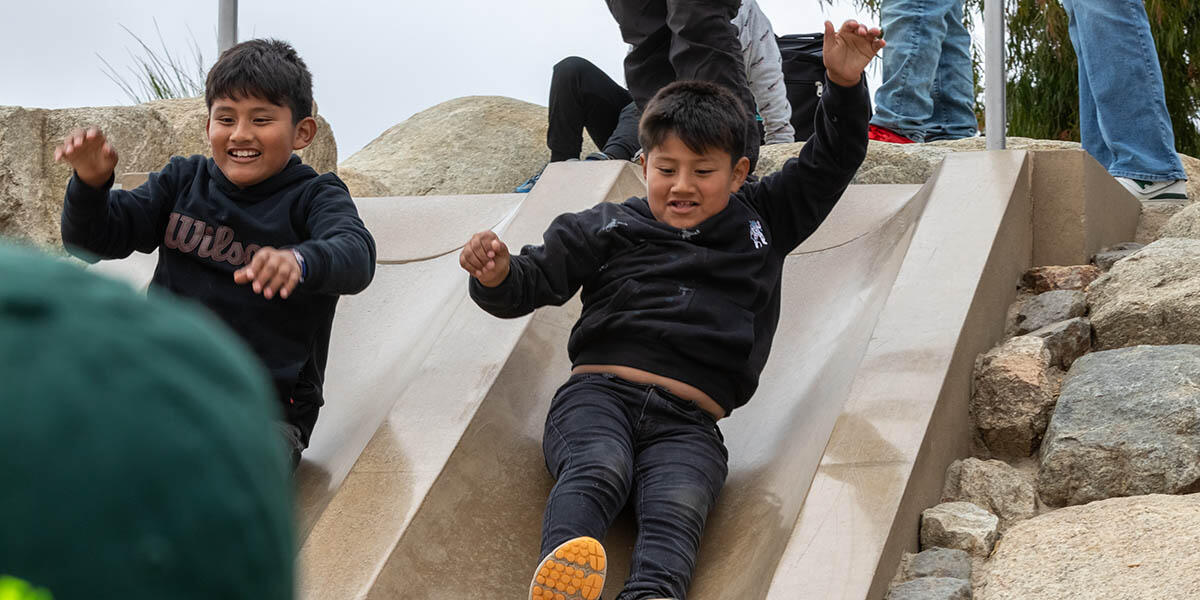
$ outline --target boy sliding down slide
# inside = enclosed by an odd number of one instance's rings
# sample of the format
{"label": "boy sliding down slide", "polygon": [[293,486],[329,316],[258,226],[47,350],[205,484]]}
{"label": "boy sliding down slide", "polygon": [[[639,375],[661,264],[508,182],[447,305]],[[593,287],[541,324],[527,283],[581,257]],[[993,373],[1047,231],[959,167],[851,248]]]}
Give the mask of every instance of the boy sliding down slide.
{"label": "boy sliding down slide", "polygon": [[663,88],[647,106],[639,126],[648,196],[557,217],[544,234],[544,245],[527,247],[515,257],[491,230],[473,235],[460,254],[460,265],[471,274],[470,293],[478,305],[499,318],[519,317],[545,305],[562,305],[582,286],[583,309],[567,344],[573,372],[552,400],[542,442],[547,464],[556,481],[545,508],[539,563],[530,586],[529,599],[597,599],[603,586],[606,557],[599,541],[626,502],[632,501],[638,530],[629,577],[617,599],[684,598],[693,574],[705,522],[727,475],[727,453],[716,421],[750,400],[767,357],[779,316],[782,265],[788,253],[812,233],[833,208],[866,155],[868,99],[862,71],[884,44],[879,31],[848,20],[837,32],[827,21],[824,54],[829,79],[810,142],[778,172],[745,184],[750,162],[744,155],[747,111],[729,90],[708,82],[680,81]]}
{"label": "boy sliding down slide", "polygon": [[309,70],[291,46],[276,40],[249,40],[224,51],[206,80],[207,134],[213,156],[176,157],[136,190],[112,190],[118,155],[99,129],[77,130],[68,135],[54,156],[71,164],[75,172],[68,185],[61,220],[62,238],[68,250],[86,260],[124,258],[134,251],[159,253],[152,287],[199,301],[219,317],[253,349],[272,377],[285,421],[279,426],[295,466],[308,443],[320,407],[330,332],[339,294],[354,294],[366,288],[374,275],[375,242],[358,215],[345,184],[332,173],[319,175],[292,153],[311,144],[318,126],[312,115],[312,85]]}

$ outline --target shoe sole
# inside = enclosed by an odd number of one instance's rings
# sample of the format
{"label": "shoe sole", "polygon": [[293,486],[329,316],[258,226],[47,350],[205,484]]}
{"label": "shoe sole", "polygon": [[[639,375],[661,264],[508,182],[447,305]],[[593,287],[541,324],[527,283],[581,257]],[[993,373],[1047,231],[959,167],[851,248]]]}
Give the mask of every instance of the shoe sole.
{"label": "shoe sole", "polygon": [[544,558],[538,566],[530,585],[529,600],[597,600],[603,589],[607,564],[605,552],[600,542],[590,537],[578,537],[563,543]]}

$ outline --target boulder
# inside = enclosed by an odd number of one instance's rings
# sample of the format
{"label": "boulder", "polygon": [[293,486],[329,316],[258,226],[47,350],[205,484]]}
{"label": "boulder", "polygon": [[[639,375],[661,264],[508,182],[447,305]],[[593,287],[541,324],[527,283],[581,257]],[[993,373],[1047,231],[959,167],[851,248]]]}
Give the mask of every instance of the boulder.
{"label": "boulder", "polygon": [[976,363],[970,409],[974,424],[986,448],[995,456],[1014,458],[1029,456],[1036,452],[1048,423],[1053,409],[1061,376],[1059,370],[1052,366],[1052,357],[1043,338],[1028,336],[1018,336],[980,356]]}
{"label": "boulder", "polygon": [[1176,238],[1166,238],[1155,242],[1116,264],[1111,270],[1091,285],[1087,293],[1094,336],[1094,349],[1109,349],[1144,344],[1159,345],[1200,343],[1200,258],[1200,240]]}
{"label": "boulder", "polygon": [[[163,100],[132,106],[57,109],[53,110],[0,107],[0,235],[29,240],[44,246],[60,246],[59,221],[64,193],[71,171],[68,164],[54,162],[54,150],[70,130],[88,126],[100,126],[119,154],[117,173],[158,171],[174,155],[210,154],[205,128],[207,113],[203,97],[177,100]],[[336,171],[336,144],[328,123],[318,116],[318,136],[309,148],[298,153],[319,172]]]}
{"label": "boulder", "polygon": [[1082,291],[1086,289],[1088,285],[1102,274],[1101,270],[1094,265],[1077,265],[1075,266],[1048,266],[1036,267],[1026,272],[1022,278],[1022,284],[1033,292],[1039,294],[1049,291],[1058,290],[1069,290]]}
{"label": "boulder", "polygon": [[981,460],[974,457],[955,461],[948,469],[942,495],[941,502],[970,502],[987,510],[999,518],[999,530],[1002,534],[1007,528],[1016,522],[1033,517],[1037,511],[1034,487],[1018,470],[999,460]]}
{"label": "boulder", "polygon": [[[361,188],[351,187],[353,194],[408,196],[507,193],[543,168],[550,157],[546,144],[547,108],[537,105],[504,97],[470,96],[447,101],[419,113],[392,127],[342,163],[342,167],[355,173],[352,180],[374,182]],[[587,140],[584,152],[594,149]]]}
{"label": "boulder", "polygon": [[1195,599],[1200,587],[1200,501],[1200,495],[1182,496],[1157,495],[1107,500],[1054,511],[1020,523],[1008,530],[989,560],[979,568],[975,598],[979,600],[1059,600],[1068,599],[1123,600],[1176,600]]}
{"label": "boulder", "polygon": [[1162,227],[1159,232],[1158,238],[1174,237],[1200,239],[1200,202],[1193,202],[1174,214]]}
{"label": "boulder", "polygon": [[1136,243],[1148,244],[1164,236],[1161,231],[1169,222],[1187,206],[1187,201],[1155,201],[1153,202],[1142,202],[1141,214],[1139,220],[1134,239]]}
{"label": "boulder", "polygon": [[1028,335],[1043,338],[1050,353],[1052,363],[1064,370],[1069,369],[1072,363],[1079,357],[1090,351],[1092,327],[1089,319],[1082,317],[1072,319],[1055,323],[1029,333]]}
{"label": "boulder", "polygon": [[1126,242],[1112,246],[1103,249],[1092,258],[1092,262],[1103,271],[1108,271],[1116,262],[1125,258],[1135,253],[1139,250],[1144,247],[1144,244],[1133,242]]}
{"label": "boulder", "polygon": [[947,578],[969,580],[972,567],[970,556],[962,550],[936,547],[928,549],[916,554],[904,553],[897,577],[897,584],[921,578]]}
{"label": "boulder", "polygon": [[1061,321],[1083,316],[1087,310],[1086,296],[1083,292],[1072,290],[1054,290],[1037,294],[1024,303],[1019,309],[1016,320],[1016,334],[1022,335]]}
{"label": "boulder", "polygon": [[998,518],[975,504],[967,502],[949,502],[925,510],[922,514],[920,529],[920,544],[923,549],[938,547],[961,550],[975,557],[985,557],[990,553],[998,535]]}
{"label": "boulder", "polygon": [[1200,383],[1200,345],[1142,346],[1091,353],[1077,360],[1066,377],[1040,453],[1038,489],[1042,501],[1053,506],[1081,504],[1107,498],[1158,493],[1190,493],[1200,491]]}
{"label": "boulder", "polygon": [[963,579],[939,577],[929,577],[912,580],[898,585],[891,589],[887,596],[887,600],[971,600],[971,587],[969,581]]}

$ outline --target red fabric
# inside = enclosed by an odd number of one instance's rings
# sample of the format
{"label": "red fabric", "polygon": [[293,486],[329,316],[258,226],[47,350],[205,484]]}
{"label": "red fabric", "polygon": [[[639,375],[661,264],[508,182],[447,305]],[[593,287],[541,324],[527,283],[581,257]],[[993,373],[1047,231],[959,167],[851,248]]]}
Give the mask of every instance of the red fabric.
{"label": "red fabric", "polygon": [[870,124],[868,134],[868,139],[884,142],[903,144],[916,143],[910,139],[885,128],[880,127]]}

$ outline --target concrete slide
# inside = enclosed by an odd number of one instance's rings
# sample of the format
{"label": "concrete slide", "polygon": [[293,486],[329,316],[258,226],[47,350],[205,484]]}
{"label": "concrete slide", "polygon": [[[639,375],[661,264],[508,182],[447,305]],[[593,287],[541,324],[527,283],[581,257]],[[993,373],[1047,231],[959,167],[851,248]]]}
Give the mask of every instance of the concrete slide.
{"label": "concrete slide", "polygon": [[[916,549],[915,511],[935,503],[945,465],[968,452],[966,405],[973,357],[997,340],[1017,279],[1039,253],[1034,214],[1076,205],[1078,218],[1056,232],[1045,252],[1074,257],[1132,237],[1127,198],[1084,157],[1054,158],[1055,177],[1080,176],[1080,193],[1040,203],[1036,156],[1022,152],[955,154],[925,186],[852,186],[825,224],[786,261],[782,317],[760,388],[751,402],[720,423],[730,452],[730,476],[707,532],[690,598],[882,598],[901,551]],[[457,264],[458,247],[475,231],[493,227],[514,248],[536,242],[554,215],[645,192],[638,172],[626,163],[554,163],[529,195],[359,199],[360,212],[379,244],[377,279],[367,291],[339,302],[327,372],[327,403],[297,476],[302,598],[523,598],[538,549],[542,507],[551,483],[540,452],[544,415],[554,391],[567,377],[566,339],[579,310],[578,299],[517,320],[495,320],[466,297],[466,277]],[[631,519],[623,515],[605,542],[611,561],[606,597],[613,598],[625,575],[633,538]],[[144,286],[153,268],[153,257],[137,257],[96,267]]]}

